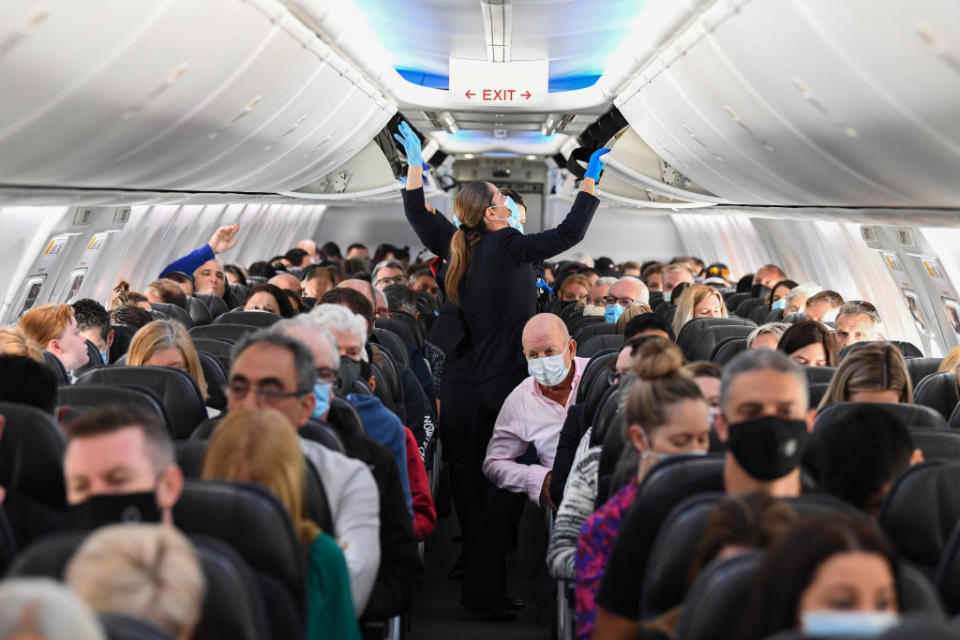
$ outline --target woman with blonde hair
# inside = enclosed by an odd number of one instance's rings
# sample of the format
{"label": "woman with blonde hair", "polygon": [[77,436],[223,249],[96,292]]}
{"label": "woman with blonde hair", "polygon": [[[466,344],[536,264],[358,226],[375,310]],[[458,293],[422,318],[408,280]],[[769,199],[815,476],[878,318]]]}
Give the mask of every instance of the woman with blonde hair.
{"label": "woman with blonde hair", "polygon": [[621,335],[625,334],[627,324],[635,317],[647,313],[651,312],[650,306],[646,304],[630,304],[624,309],[616,323],[616,333]]}
{"label": "woman with blonde hair", "polygon": [[207,447],[200,473],[201,479],[254,482],[262,485],[274,494],[286,508],[305,553],[308,565],[307,592],[307,639],[338,638],[357,640],[361,638],[352,602],[348,570],[343,554],[335,539],[322,531],[306,514],[305,493],[306,464],[296,431],[284,415],[275,410],[245,409],[231,412],[215,429]]}
{"label": "woman with blonde hair", "polygon": [[204,399],[208,397],[207,385],[198,354],[186,329],[178,322],[171,320],[157,320],[149,323],[136,332],[131,342],[127,353],[126,364],[130,366],[153,366],[174,367],[185,371],[195,380]]}
{"label": "woman with blonde hair", "polygon": [[590,281],[585,275],[576,273],[568,276],[562,282],[558,291],[558,298],[561,303],[572,303],[575,305],[582,305],[586,302],[587,296],[591,288]]}
{"label": "woman with blonde hair", "polygon": [[820,407],[833,402],[868,402],[913,403],[912,383],[902,354],[896,346],[888,342],[872,342],[861,346],[847,354],[838,367],[821,402]]}
{"label": "woman with blonde hair", "polygon": [[26,335],[23,330],[18,327],[11,327],[7,328],[0,328],[0,355],[11,355],[27,357],[42,364],[44,361],[43,351],[37,343]]}
{"label": "woman with blonde hair", "polygon": [[679,336],[682,328],[690,320],[702,318],[727,317],[727,310],[722,295],[712,287],[704,285],[692,285],[685,289],[677,302],[677,310],[673,320],[674,335]]}

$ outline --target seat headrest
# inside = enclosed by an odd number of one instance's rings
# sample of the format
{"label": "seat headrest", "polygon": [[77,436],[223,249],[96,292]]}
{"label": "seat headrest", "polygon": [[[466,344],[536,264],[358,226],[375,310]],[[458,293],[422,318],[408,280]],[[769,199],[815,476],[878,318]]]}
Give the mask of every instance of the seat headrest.
{"label": "seat headrest", "polygon": [[331,425],[324,422],[311,419],[307,424],[301,427],[298,431],[298,435],[303,438],[316,442],[331,450],[341,453],[345,453],[345,448],[342,439],[337,432]]}
{"label": "seat headrest", "polygon": [[706,327],[699,332],[684,352],[687,361],[708,360],[717,342],[725,338],[732,337],[745,338],[754,330],[755,326],[752,322],[748,325],[740,324],[715,325]]}
{"label": "seat headrest", "polygon": [[270,491],[258,484],[195,480],[187,480],[181,496],[174,508],[173,517],[178,527],[187,534],[207,536],[223,541],[238,551],[251,568],[276,577],[290,590],[295,602],[302,601],[305,587],[305,569],[302,548],[285,507]]}
{"label": "seat headrest", "polygon": [[880,510],[878,522],[903,557],[915,563],[931,567],[936,565],[955,524],[960,518],[960,462],[927,462],[908,468],[895,480]]}
{"label": "seat headrest", "polygon": [[0,486],[19,492],[28,497],[55,508],[62,508],[66,501],[63,471],[63,458],[66,444],[62,431],[51,415],[33,407],[12,403],[0,402],[0,415],[5,416],[6,424],[0,443]]}
{"label": "seat headrest", "polygon": [[214,319],[215,318],[229,311],[229,307],[226,301],[222,298],[216,295],[212,294],[195,293],[194,296],[205,304],[206,304]]}
{"label": "seat headrest", "polygon": [[747,350],[747,342],[746,337],[740,337],[734,336],[719,340],[714,346],[709,359],[719,365],[724,366],[734,358],[738,354],[743,351]]}
{"label": "seat headrest", "polygon": [[[613,424],[613,417],[615,416],[619,406],[619,401],[620,385],[610,386],[608,384],[607,388],[600,399],[596,409],[592,416],[589,413],[585,414],[586,425],[593,428],[590,440],[591,446],[595,446],[599,445],[605,441],[607,433],[607,428]],[[589,410],[589,404],[587,408]]]}
{"label": "seat headrest", "polygon": [[96,346],[89,340],[85,340],[88,358],[87,363],[73,370],[73,375],[78,376],[86,371],[98,367],[108,364],[103,362],[102,356]]}
{"label": "seat headrest", "polygon": [[131,387],[114,384],[98,383],[86,383],[71,385],[60,385],[59,390],[59,406],[82,412],[109,405],[130,405],[138,407],[148,413],[156,416],[166,425],[171,437],[174,437],[173,425],[160,397],[150,389],[141,387]]}
{"label": "seat headrest", "polygon": [[808,400],[810,409],[818,407],[829,389],[829,383],[813,383],[808,385]]}
{"label": "seat headrest", "polygon": [[159,311],[169,318],[178,322],[189,330],[194,324],[193,320],[186,310],[174,304],[168,303],[150,303],[153,310]]}
{"label": "seat headrest", "polygon": [[837,367],[828,367],[808,366],[802,368],[807,379],[808,384],[820,384],[825,383],[829,384],[837,370]]}
{"label": "seat headrest", "polygon": [[182,440],[174,443],[176,460],[183,473],[184,477],[189,478],[199,478],[202,465],[208,443],[207,440]]}
{"label": "seat headrest", "polygon": [[918,405],[902,403],[869,403],[837,402],[828,404],[821,408],[815,422],[814,431],[824,425],[843,423],[847,421],[853,413],[865,407],[873,408],[898,418],[910,429],[918,428],[946,430],[947,426],[946,420],[936,412],[927,407]]}
{"label": "seat headrest", "polygon": [[379,327],[374,327],[374,335],[378,344],[383,346],[396,361],[406,366],[409,366],[409,356],[399,335],[385,328]]}
{"label": "seat headrest", "polygon": [[195,326],[209,324],[213,321],[213,316],[207,304],[195,297],[187,297],[187,311],[191,318]]}
{"label": "seat headrest", "polygon": [[96,383],[122,385],[149,389],[159,397],[169,416],[175,438],[182,439],[188,438],[198,424],[207,418],[207,414],[203,399],[196,382],[188,373],[179,369],[168,367],[138,366],[110,366],[92,370],[79,377],[76,384]]}
{"label": "seat headrest", "polygon": [[279,315],[264,311],[248,311],[240,310],[238,311],[228,311],[216,317],[213,321],[213,325],[228,324],[233,324],[249,326],[259,328],[266,328],[271,326],[283,318]]}
{"label": "seat headrest", "polygon": [[736,317],[726,317],[724,318],[698,318],[692,319],[683,325],[677,339],[677,345],[684,351],[691,346],[699,333],[708,327],[721,326],[748,326],[752,329],[756,327],[755,323],[747,319]]}
{"label": "seat headrest", "polygon": [[960,431],[951,430],[925,429],[912,429],[910,433],[914,447],[920,449],[923,453],[925,460],[960,460]]}
{"label": "seat headrest", "polygon": [[249,333],[257,331],[258,327],[250,325],[232,324],[224,324],[212,323],[214,324],[193,327],[189,332],[192,338],[204,338],[215,339],[234,343],[238,342]]}
{"label": "seat headrest", "polygon": [[762,552],[755,551],[716,560],[703,569],[692,585],[676,627],[676,637],[688,640],[711,640],[717,637],[717,629],[736,629],[745,609],[754,578],[759,570],[763,556]]}
{"label": "seat headrest", "polygon": [[333,396],[327,419],[328,423],[333,427],[347,448],[359,438],[365,435],[365,430],[362,419],[356,409],[346,400]]}
{"label": "seat headrest", "polygon": [[375,323],[375,327],[387,330],[397,336],[403,341],[410,344],[418,344],[417,336],[414,330],[406,323],[397,318],[376,318]]}
{"label": "seat headrest", "polygon": [[580,328],[572,337],[579,343],[597,335],[609,335],[617,333],[617,327],[616,323],[598,323],[590,324]]}
{"label": "seat headrest", "polygon": [[668,510],[687,497],[700,493],[724,491],[723,477],[724,455],[708,454],[706,455],[677,455],[659,461],[646,475],[638,488],[636,501],[649,501],[669,505]]}
{"label": "seat headrest", "polygon": [[110,363],[114,363],[121,357],[127,353],[130,344],[138,329],[132,325],[122,324],[112,324],[111,327],[114,333],[114,339],[110,346],[109,355]]}
{"label": "seat headrest", "polygon": [[930,407],[942,415],[945,419],[949,419],[955,407],[958,403],[958,397],[956,375],[952,372],[938,372],[924,377],[914,390],[914,402],[919,405]]}
{"label": "seat headrest", "polygon": [[621,334],[601,335],[590,336],[583,344],[578,343],[577,355],[581,357],[590,357],[602,351],[611,349],[618,350],[622,348],[624,344],[624,336]]}
{"label": "seat headrest", "polygon": [[931,358],[924,357],[920,358],[911,358],[905,359],[906,367],[914,389],[919,385],[923,378],[934,373],[937,373],[942,360],[939,358]]}

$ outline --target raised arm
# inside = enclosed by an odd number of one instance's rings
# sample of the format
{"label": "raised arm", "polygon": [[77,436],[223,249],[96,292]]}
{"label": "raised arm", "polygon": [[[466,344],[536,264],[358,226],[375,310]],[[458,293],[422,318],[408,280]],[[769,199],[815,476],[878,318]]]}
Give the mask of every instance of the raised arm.
{"label": "raised arm", "polygon": [[239,223],[219,227],[211,237],[207,244],[185,256],[178,259],[166,266],[160,273],[161,278],[174,271],[182,272],[192,276],[194,272],[207,261],[214,259],[215,255],[236,246],[238,239],[234,237],[239,229]]}
{"label": "raised arm", "polygon": [[427,209],[423,191],[422,168],[422,153],[420,140],[406,122],[401,122],[399,129],[400,133],[393,135],[404,147],[407,158],[408,168],[407,183],[402,194],[405,215],[421,241],[431,252],[443,258],[448,257],[450,241],[456,229],[445,217],[436,215]]}
{"label": "raised arm", "polygon": [[595,184],[603,168],[602,156],[609,152],[609,149],[599,149],[592,154],[589,165],[579,192],[571,209],[565,218],[556,228],[530,235],[508,234],[504,239],[506,254],[513,256],[518,263],[534,263],[544,261],[569,249],[582,241],[593,216],[599,205],[599,200],[593,195]]}

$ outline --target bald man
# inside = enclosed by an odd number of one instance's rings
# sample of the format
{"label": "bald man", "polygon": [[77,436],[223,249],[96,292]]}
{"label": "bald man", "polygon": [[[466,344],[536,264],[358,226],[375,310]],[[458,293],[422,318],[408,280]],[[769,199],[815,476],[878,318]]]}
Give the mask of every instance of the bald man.
{"label": "bald man", "polygon": [[604,299],[606,305],[605,310],[605,321],[609,323],[616,323],[626,308],[632,304],[649,304],[649,292],[645,284],[638,278],[627,276],[619,279],[611,285]]}
{"label": "bald man", "polygon": [[268,283],[276,286],[281,289],[291,291],[299,295],[301,294],[301,285],[299,279],[295,276],[289,273],[279,273],[270,279]]}
{"label": "bald man", "polygon": [[[578,384],[589,359],[576,357],[576,342],[572,340],[563,321],[554,314],[539,314],[528,320],[522,334],[522,345],[530,376],[518,385],[505,400],[496,420],[483,465],[483,473],[492,484],[484,498],[475,547],[466,570],[462,603],[469,608],[482,610],[496,619],[506,619],[510,607],[505,607],[505,564],[506,544],[510,528],[516,524],[512,520],[522,508],[524,495],[535,504],[545,504],[555,509],[549,490],[550,477],[560,433],[568,410],[575,400]],[[536,461],[530,464],[517,462],[531,445],[536,449]]]}
{"label": "bald man", "polygon": [[320,262],[317,244],[313,239],[304,239],[297,243],[295,247],[306,252],[309,260],[309,264],[316,264]]}

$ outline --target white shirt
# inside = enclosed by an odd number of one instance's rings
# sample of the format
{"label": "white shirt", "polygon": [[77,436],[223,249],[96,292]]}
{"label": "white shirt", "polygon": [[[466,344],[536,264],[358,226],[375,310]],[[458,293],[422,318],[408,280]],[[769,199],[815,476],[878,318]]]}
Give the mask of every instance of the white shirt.
{"label": "white shirt", "polygon": [[355,613],[359,617],[364,610],[375,582],[380,562],[379,517],[379,495],[376,483],[368,467],[363,463],[326,448],[318,443],[300,438],[301,450],[316,470],[324,487],[333,520],[336,540],[343,551],[350,576],[351,591]]}
{"label": "white shirt", "polygon": [[[543,395],[539,385],[533,377],[528,377],[515,388],[506,399],[497,418],[492,436],[487,448],[483,471],[487,478],[497,486],[515,493],[525,492],[534,503],[539,503],[544,479],[552,468],[560,433],[569,407],[575,402],[580,379],[589,359],[575,357],[575,372],[566,405],[562,406]],[[530,443],[536,448],[540,464],[528,465],[517,463],[516,459],[525,453]]]}

